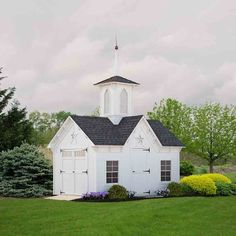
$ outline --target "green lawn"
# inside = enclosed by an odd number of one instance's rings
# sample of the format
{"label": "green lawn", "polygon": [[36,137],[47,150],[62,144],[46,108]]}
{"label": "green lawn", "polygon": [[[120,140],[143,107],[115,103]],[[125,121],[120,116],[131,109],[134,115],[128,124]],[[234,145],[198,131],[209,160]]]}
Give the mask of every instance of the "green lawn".
{"label": "green lawn", "polygon": [[39,199],[0,199],[0,235],[22,235],[26,236],[41,235],[103,235],[120,235],[124,236],[129,235],[165,235],[182,235],[186,236],[191,235],[215,235],[236,235],[236,196],[228,197],[196,197],[176,198],[156,199],[122,202],[103,203],[73,202],[58,201]]}

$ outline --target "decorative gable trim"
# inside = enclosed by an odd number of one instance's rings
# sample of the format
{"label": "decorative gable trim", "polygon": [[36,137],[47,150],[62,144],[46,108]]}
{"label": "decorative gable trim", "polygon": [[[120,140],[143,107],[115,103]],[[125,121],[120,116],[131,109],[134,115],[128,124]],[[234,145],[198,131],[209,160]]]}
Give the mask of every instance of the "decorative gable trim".
{"label": "decorative gable trim", "polygon": [[144,122],[145,122],[149,130],[152,134],[155,139],[155,140],[159,145],[160,147],[164,147],[161,143],[157,136],[154,132],[152,128],[148,122],[146,118],[144,118]]}
{"label": "decorative gable trim", "polygon": [[73,119],[69,116],[65,121],[63,124],[54,136],[50,142],[47,147],[50,149],[53,149],[56,143],[58,143],[67,132],[67,129],[68,131],[70,127],[71,128],[73,124],[77,126],[81,132],[85,135],[86,138],[89,139],[91,143],[92,143],[93,146],[94,144],[91,139],[90,139],[89,138]]}

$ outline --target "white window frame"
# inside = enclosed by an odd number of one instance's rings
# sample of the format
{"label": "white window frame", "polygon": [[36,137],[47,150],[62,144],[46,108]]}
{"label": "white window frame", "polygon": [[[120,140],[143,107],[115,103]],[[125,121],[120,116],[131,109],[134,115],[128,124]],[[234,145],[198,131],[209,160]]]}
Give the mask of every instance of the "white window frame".
{"label": "white window frame", "polygon": [[106,89],[104,95],[104,114],[110,114],[111,110],[111,100],[110,102],[111,98],[109,89]]}
{"label": "white window frame", "polygon": [[171,180],[171,160],[161,160],[160,165],[160,176],[161,182],[170,182]]}
{"label": "white window frame", "polygon": [[73,151],[69,150],[64,150],[60,151],[62,152],[62,157],[65,158],[72,158],[73,156]]}
{"label": "white window frame", "polygon": [[[119,161],[117,160],[107,160],[106,163],[106,184],[115,184],[119,183]],[[108,174],[114,175],[112,174],[117,174],[117,177],[112,176],[108,177]],[[110,163],[111,161],[112,165],[108,166],[109,161]],[[112,180],[109,183],[108,179]],[[117,181],[114,181],[114,179],[117,179]],[[118,163],[116,164],[114,166],[114,163]]]}
{"label": "white window frame", "polygon": [[127,114],[128,112],[128,94],[126,90],[127,89],[122,89],[120,96],[120,113],[123,114]]}

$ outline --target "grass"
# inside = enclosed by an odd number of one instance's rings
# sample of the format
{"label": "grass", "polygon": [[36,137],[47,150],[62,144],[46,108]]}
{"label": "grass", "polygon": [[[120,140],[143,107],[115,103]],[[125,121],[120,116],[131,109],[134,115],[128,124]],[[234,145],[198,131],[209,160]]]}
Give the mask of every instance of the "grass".
{"label": "grass", "polygon": [[6,198],[0,199],[0,236],[11,235],[48,235],[46,236],[55,235],[94,235],[98,236],[115,235],[166,235],[209,235],[235,235],[236,229],[236,196],[228,197],[193,197],[177,198],[153,199],[137,201],[104,203],[69,202],[38,199],[14,199]]}

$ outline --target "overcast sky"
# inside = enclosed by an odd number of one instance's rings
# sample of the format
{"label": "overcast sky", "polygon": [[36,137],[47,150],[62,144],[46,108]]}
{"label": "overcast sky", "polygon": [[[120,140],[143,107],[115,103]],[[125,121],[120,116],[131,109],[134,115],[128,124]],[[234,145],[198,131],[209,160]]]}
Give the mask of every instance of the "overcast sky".
{"label": "overcast sky", "polygon": [[114,36],[118,34],[120,75],[140,83],[135,96],[135,113],[145,113],[151,110],[154,104],[162,98],[172,97],[186,103],[197,104],[209,101],[218,101],[224,103],[236,104],[236,0],[152,0],[97,1],[61,0],[20,0],[0,0],[1,9],[0,14],[0,66],[4,67],[4,74],[9,77],[2,82],[1,87],[16,86],[16,98],[30,111],[37,110],[50,112],[64,110],[79,114],[88,114],[98,106],[99,91],[92,84],[113,75],[114,47]]}

